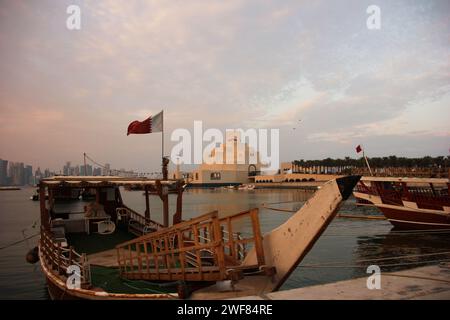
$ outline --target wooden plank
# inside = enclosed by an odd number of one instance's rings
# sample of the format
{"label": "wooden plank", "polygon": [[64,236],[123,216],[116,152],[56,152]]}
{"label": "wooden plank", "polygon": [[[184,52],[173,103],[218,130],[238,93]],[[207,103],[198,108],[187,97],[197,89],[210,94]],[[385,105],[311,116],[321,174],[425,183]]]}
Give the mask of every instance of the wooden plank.
{"label": "wooden plank", "polygon": [[129,256],[130,268],[130,272],[134,272],[133,259],[132,254],[131,245],[132,244],[128,245]]}
{"label": "wooden plank", "polygon": [[[183,251],[182,250],[179,254],[179,259],[181,266],[181,271],[183,276],[183,280],[185,280],[185,252]],[[182,233],[178,230],[177,233],[178,241],[178,245],[181,251],[184,247],[184,241]]]}
{"label": "wooden plank", "polygon": [[141,251],[140,248],[141,243],[136,243],[136,251],[138,266],[139,273],[143,272],[142,271],[142,262],[140,252]]}
{"label": "wooden plank", "polygon": [[146,260],[146,268],[148,273],[149,271],[149,262],[148,247],[147,249],[148,244],[145,240],[143,243],[144,245],[144,252]]}
{"label": "wooden plank", "polygon": [[230,248],[230,253],[232,257],[236,260],[238,260],[237,258],[235,245],[233,233],[232,226],[232,222],[230,217],[227,218],[228,237],[228,241]]}
{"label": "wooden plank", "polygon": [[216,218],[214,218],[212,223],[213,223],[212,227],[213,227],[214,236],[213,240],[214,242],[219,244],[219,246],[214,248],[214,251],[217,257],[217,262],[220,272],[221,277],[225,277],[226,272],[225,267],[225,261],[223,243],[223,239],[219,220],[216,216]]}
{"label": "wooden plank", "polygon": [[171,277],[171,270],[169,256],[168,235],[167,237],[167,234],[164,238],[164,243],[165,249],[164,254],[166,265],[166,267],[168,271],[170,276],[169,277],[170,279],[168,280],[172,280]]}
{"label": "wooden plank", "polygon": [[150,220],[150,211],[149,196],[149,192],[147,184],[145,187],[145,201],[146,205],[145,218],[149,220]]}
{"label": "wooden plank", "polygon": [[195,245],[193,249],[194,249],[194,253],[196,257],[198,272],[201,280],[202,278],[203,280],[203,271],[201,259],[199,252],[197,248],[199,247],[199,237],[198,230],[196,225],[193,225],[192,228],[194,236],[194,241]]}
{"label": "wooden plank", "polygon": [[160,236],[177,229],[181,230],[190,228],[191,225],[197,224],[202,221],[210,219],[213,217],[218,215],[218,211],[214,211],[192,219],[188,221],[183,222],[174,226],[151,233],[129,241],[123,243],[118,246],[127,246],[128,244],[137,242],[142,240],[143,239],[155,239],[159,237]]}
{"label": "wooden plank", "polygon": [[[199,273],[191,272],[186,272],[185,277],[186,281],[220,281],[228,278],[222,276],[218,268],[214,269],[209,269],[201,275]],[[161,272],[158,276],[154,273],[141,273],[143,274],[136,273],[132,274],[128,274],[125,278],[130,279],[139,280],[137,279],[152,280],[170,281],[175,280],[182,280],[182,274],[170,274],[166,272]]]}
{"label": "wooden plank", "polygon": [[158,276],[159,274],[159,261],[157,253],[158,253],[158,249],[156,245],[156,241],[158,240],[151,240],[153,251],[154,263],[156,267],[156,272]]}
{"label": "wooden plank", "polygon": [[253,232],[255,243],[256,254],[258,263],[258,265],[264,265],[265,263],[264,250],[263,245],[263,241],[260,229],[259,219],[258,212],[258,208],[250,210]]}

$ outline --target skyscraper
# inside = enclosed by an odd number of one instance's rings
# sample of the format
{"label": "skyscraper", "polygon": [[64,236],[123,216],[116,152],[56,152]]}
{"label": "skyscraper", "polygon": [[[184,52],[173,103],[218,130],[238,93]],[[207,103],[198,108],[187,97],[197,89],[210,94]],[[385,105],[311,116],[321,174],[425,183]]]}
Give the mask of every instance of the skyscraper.
{"label": "skyscraper", "polygon": [[16,186],[20,186],[25,184],[25,171],[24,164],[22,163],[13,163],[11,162],[9,166],[9,175],[11,180],[11,184]]}
{"label": "skyscraper", "polygon": [[103,175],[106,176],[110,175],[111,174],[110,171],[111,171],[110,168],[110,164],[108,163],[106,163],[104,168],[103,169]]}
{"label": "skyscraper", "polygon": [[32,185],[34,184],[33,173],[32,166],[30,165],[26,165],[24,172],[24,179],[23,184],[27,184]]}
{"label": "skyscraper", "polygon": [[69,161],[67,161],[65,166],[63,168],[63,174],[67,176],[71,174],[71,162]]}
{"label": "skyscraper", "polygon": [[8,162],[9,161],[0,159],[0,185],[7,185],[7,176],[8,178],[7,170]]}

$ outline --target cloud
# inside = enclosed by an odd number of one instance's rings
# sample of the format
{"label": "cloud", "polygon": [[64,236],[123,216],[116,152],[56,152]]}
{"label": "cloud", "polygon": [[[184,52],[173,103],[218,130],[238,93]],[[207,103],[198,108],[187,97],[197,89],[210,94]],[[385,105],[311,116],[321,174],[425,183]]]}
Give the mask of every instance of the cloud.
{"label": "cloud", "polygon": [[[292,145],[299,146],[304,158],[319,156],[323,150],[329,150],[331,156],[342,151],[327,144],[353,143],[356,139],[365,140],[379,139],[376,145],[389,144],[388,136],[403,139],[405,150],[414,150],[415,141],[430,141],[438,135],[443,140],[448,132],[444,119],[449,119],[448,98],[450,83],[448,41],[448,1],[434,1],[427,3],[379,1],[383,21],[381,31],[371,32],[365,26],[367,2],[357,1],[341,3],[294,1],[189,1],[189,5],[182,1],[49,1],[32,2],[7,0],[0,3],[0,100],[2,149],[16,159],[26,158],[36,136],[49,136],[51,144],[41,146],[40,164],[56,166],[86,150],[119,166],[153,171],[159,168],[159,137],[125,137],[124,131],[130,121],[146,118],[164,108],[167,130],[192,127],[194,120],[203,120],[205,127],[229,128],[256,127],[281,128],[282,159],[291,160],[300,156]],[[78,2],[82,11],[82,30],[73,33],[65,28],[66,6]],[[427,152],[449,149],[433,142]],[[292,128],[300,118],[301,124],[293,135]],[[146,155],[137,157],[123,157],[128,153]],[[20,149],[15,148],[18,141],[24,146]]]}

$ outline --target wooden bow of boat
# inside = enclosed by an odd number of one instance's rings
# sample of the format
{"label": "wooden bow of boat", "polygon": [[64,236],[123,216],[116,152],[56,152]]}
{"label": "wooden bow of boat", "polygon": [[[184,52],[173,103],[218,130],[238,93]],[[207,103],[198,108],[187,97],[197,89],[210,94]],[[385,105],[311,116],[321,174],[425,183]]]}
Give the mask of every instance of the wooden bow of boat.
{"label": "wooden bow of boat", "polygon": [[[292,272],[306,255],[334,217],[339,209],[341,202],[349,197],[353,188],[359,179],[359,176],[349,176],[333,180],[328,182],[289,219],[283,224],[264,236],[263,244],[266,264],[275,268],[276,272],[272,279],[265,289],[265,292],[269,292],[279,289]],[[256,256],[254,249],[247,257],[243,264],[253,264]]]}
{"label": "wooden bow of boat", "polygon": [[377,207],[384,215],[396,228],[407,229],[450,229],[450,195],[449,191],[450,185],[449,179],[425,178],[406,178],[384,177],[363,177],[355,189],[354,195],[357,201],[356,205],[371,205]]}
{"label": "wooden bow of boat", "polygon": [[[263,237],[263,250],[266,269],[270,267],[276,272],[270,276],[262,275],[254,277],[247,277],[235,284],[233,290],[224,293],[219,286],[214,286],[200,290],[194,293],[192,298],[197,299],[234,297],[248,295],[259,295],[278,290],[310,250],[337,213],[342,202],[349,197],[360,176],[348,176],[329,181],[319,190],[294,214],[283,224],[270,232]],[[255,246],[247,255],[242,263],[243,267],[257,264],[258,260],[257,248]]]}

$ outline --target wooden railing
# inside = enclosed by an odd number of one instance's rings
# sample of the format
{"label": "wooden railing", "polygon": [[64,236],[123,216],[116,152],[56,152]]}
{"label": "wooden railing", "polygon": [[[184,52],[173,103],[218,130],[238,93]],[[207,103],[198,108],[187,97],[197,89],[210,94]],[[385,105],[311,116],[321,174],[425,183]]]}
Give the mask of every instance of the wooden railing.
{"label": "wooden railing", "polygon": [[132,223],[138,223],[140,231],[141,231],[139,235],[144,235],[144,234],[162,229],[165,227],[161,224],[145,217],[135,211],[131,209],[126,206],[123,206],[116,209],[117,216],[125,220],[124,222],[128,224],[128,226],[132,228]]}
{"label": "wooden railing", "polygon": [[41,228],[40,248],[41,252],[47,266],[54,270],[56,270],[60,275],[67,274],[67,268],[70,266],[78,266],[80,270],[80,278],[82,286],[89,286],[91,282],[90,267],[85,253],[80,254],[75,251],[71,245],[69,248],[62,247],[60,242],[54,241],[51,233]]}
{"label": "wooden railing", "polygon": [[[165,280],[208,281],[215,281],[234,278],[235,274],[234,269],[238,270],[245,256],[245,247],[252,245],[256,248],[258,265],[264,265],[264,255],[261,234],[259,228],[258,210],[254,209],[221,219],[218,218],[218,212],[214,211],[193,219],[175,225],[169,228],[151,233],[116,246],[119,267],[121,276],[130,279]],[[237,219],[249,218],[252,226],[252,236],[247,238],[233,232],[233,224]]]}
{"label": "wooden railing", "polygon": [[[258,209],[251,209],[253,210],[246,211],[220,219],[220,223],[224,242],[224,252],[237,263],[239,263],[243,261],[247,252],[248,252],[249,246],[254,245],[256,250],[258,265],[264,265],[265,261],[264,262],[263,240],[260,229]],[[244,218],[250,218],[252,228],[251,232],[252,236],[245,238],[240,232],[235,232],[233,224],[236,221]]]}

